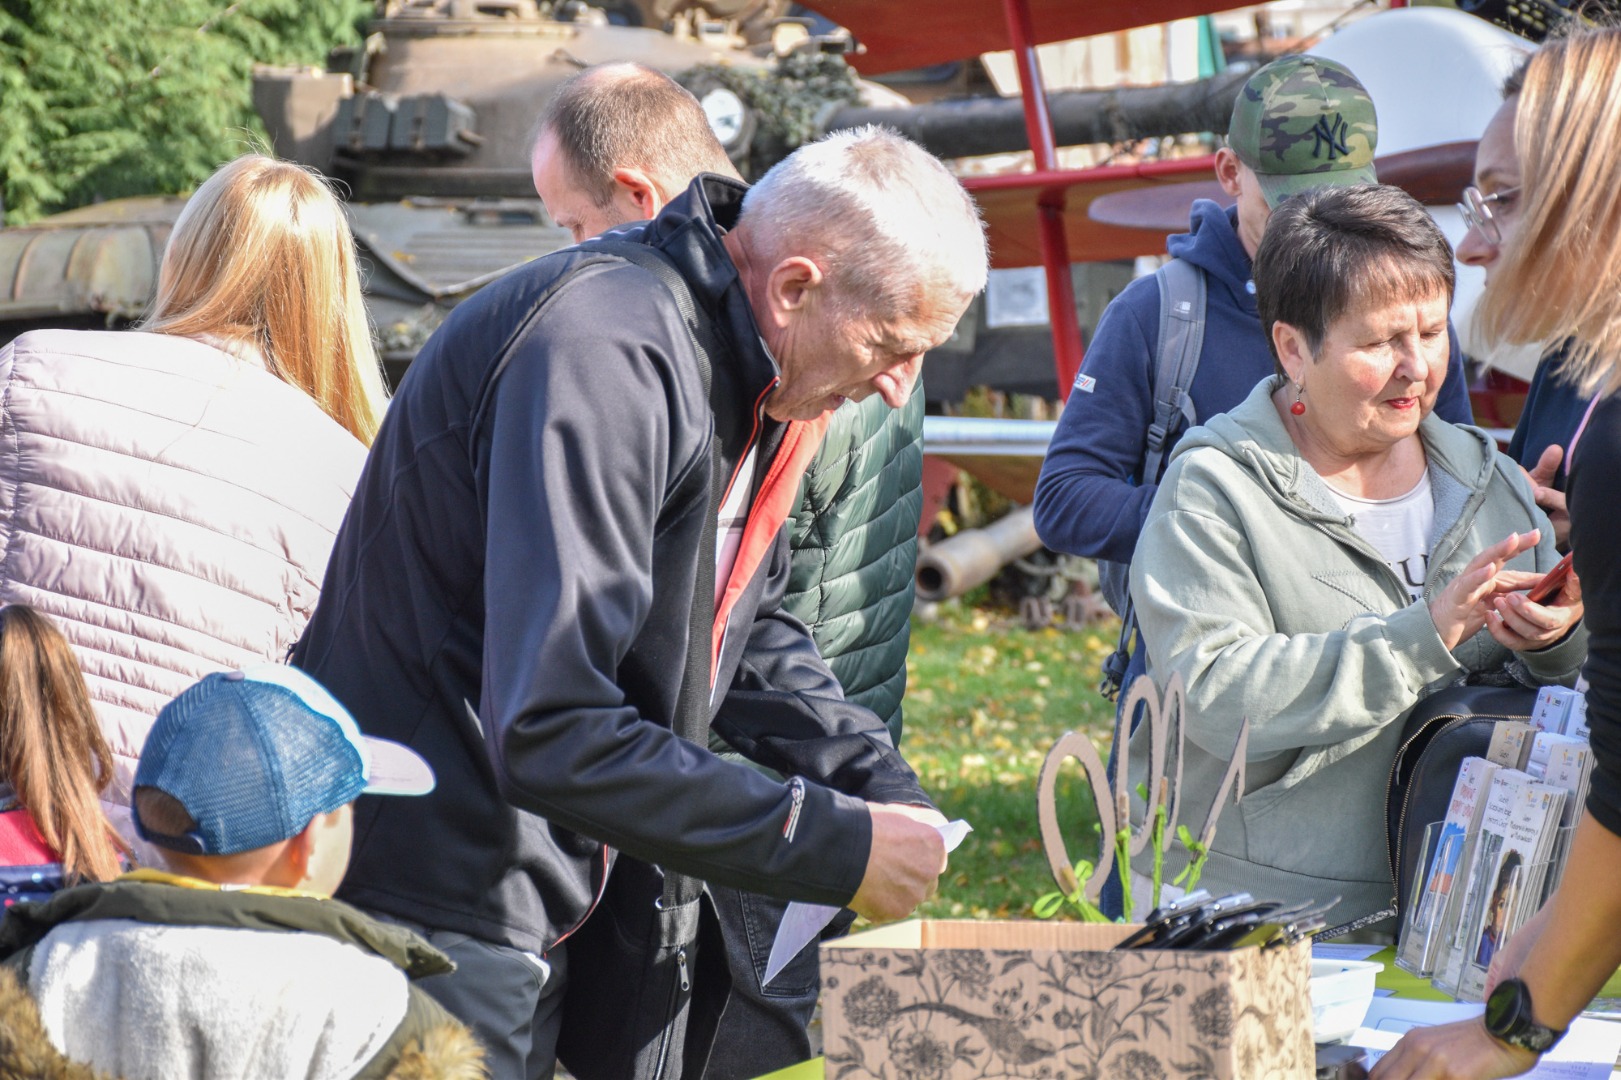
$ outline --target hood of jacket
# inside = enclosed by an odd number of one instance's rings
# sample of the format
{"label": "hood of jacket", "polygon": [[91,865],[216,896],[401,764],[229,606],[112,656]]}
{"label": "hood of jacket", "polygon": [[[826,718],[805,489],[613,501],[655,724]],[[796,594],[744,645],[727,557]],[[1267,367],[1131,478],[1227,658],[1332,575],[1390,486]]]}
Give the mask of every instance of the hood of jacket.
{"label": "hood of jacket", "polygon": [[[1344,525],[1348,517],[1325,483],[1298,452],[1272,402],[1272,394],[1280,384],[1278,377],[1261,381],[1239,406],[1186,433],[1171,456],[1173,461],[1203,447],[1215,448],[1245,467],[1263,490],[1281,507],[1303,519]],[[1477,428],[1449,424],[1431,413],[1422,420],[1419,431],[1429,462],[1436,507],[1437,533],[1460,515],[1468,501],[1482,499],[1493,472],[1503,464],[1489,436]]]}
{"label": "hood of jacket", "polygon": [[112,883],[73,888],[42,904],[17,906],[5,922],[4,949],[15,969],[26,970],[28,986],[53,1045],[72,1059],[141,1075],[300,1075],[354,1078],[387,1051],[411,1013],[407,972],[418,976],[451,970],[448,959],[403,928],[380,924],[339,902],[277,891],[221,889],[201,882],[144,872]]}
{"label": "hood of jacket", "polygon": [[1228,294],[1230,303],[1253,318],[1259,319],[1252,278],[1252,263],[1238,236],[1236,207],[1225,209],[1213,200],[1195,200],[1191,213],[1189,232],[1169,236],[1166,250],[1173,257],[1182,259],[1202,269]]}

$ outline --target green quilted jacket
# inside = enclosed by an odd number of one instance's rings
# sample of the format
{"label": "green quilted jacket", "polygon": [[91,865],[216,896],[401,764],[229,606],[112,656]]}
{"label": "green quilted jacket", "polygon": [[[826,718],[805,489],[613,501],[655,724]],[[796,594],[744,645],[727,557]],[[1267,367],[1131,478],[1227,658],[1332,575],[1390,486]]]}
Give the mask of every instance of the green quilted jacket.
{"label": "green quilted jacket", "polygon": [[798,507],[791,521],[792,566],[784,607],[809,626],[816,644],[849,697],[883,717],[897,746],[900,741],[921,504],[923,392],[917,387],[905,407],[893,411],[875,395],[858,404],[850,402],[834,413],[823,444],[804,475]]}

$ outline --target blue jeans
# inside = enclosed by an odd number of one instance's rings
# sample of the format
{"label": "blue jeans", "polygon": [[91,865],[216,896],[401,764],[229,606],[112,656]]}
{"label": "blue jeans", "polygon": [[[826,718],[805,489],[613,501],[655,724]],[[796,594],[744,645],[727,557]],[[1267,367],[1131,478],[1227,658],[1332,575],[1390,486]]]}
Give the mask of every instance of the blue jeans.
{"label": "blue jeans", "polygon": [[[761,985],[765,967],[787,902],[719,886],[711,886],[726,948],[733,983],[732,994],[723,1013],[704,1080],[749,1080],[814,1057],[808,1030],[819,992],[819,963],[817,942],[810,943],[766,986]],[[843,911],[823,934],[824,939],[844,933],[854,915]]]}

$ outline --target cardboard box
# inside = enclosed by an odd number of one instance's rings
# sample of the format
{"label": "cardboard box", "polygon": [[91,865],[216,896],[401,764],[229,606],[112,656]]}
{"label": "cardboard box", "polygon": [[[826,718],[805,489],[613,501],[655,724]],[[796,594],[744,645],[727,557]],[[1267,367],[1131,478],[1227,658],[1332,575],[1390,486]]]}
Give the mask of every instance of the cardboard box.
{"label": "cardboard box", "polygon": [[1311,1013],[1309,942],[1288,949],[1224,951],[1111,950],[1134,926],[1031,921],[987,922],[922,920],[884,927],[821,945],[825,1074],[831,1080],[966,1080],[983,1077],[1047,1077],[1077,1080],[1309,1080],[1316,1075]]}

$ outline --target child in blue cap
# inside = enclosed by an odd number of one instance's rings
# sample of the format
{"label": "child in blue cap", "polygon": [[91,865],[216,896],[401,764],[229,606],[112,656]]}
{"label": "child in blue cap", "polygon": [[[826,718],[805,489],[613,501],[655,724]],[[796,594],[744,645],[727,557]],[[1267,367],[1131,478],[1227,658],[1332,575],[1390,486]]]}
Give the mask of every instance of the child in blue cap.
{"label": "child in blue cap", "polygon": [[7,979],[0,988],[0,1026],[23,1034],[0,1046],[0,1075],[8,1075],[6,1052],[59,1056],[125,1078],[289,1076],[342,1079],[396,1076],[483,1077],[482,1053],[472,1035],[410,981],[451,970],[450,960],[405,928],[379,922],[331,897],[347,867],[352,836],[352,802],[362,794],[421,795],[435,782],[427,763],[403,745],[363,736],[345,709],[312,679],[292,667],[268,666],[206,676],[163,709],[148,737],[134,778],[134,822],[139,835],[160,850],[169,871],[145,869],[61,892],[45,903],[15,905],[0,932],[0,957],[27,994]]}

